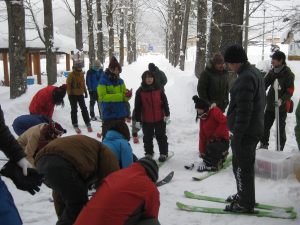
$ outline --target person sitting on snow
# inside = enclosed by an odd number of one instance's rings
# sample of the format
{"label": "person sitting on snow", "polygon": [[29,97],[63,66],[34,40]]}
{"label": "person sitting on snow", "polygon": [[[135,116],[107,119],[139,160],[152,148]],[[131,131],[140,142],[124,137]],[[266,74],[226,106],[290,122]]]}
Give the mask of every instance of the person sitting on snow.
{"label": "person sitting on snow", "polygon": [[94,185],[98,186],[102,179],[112,172],[119,170],[119,162],[113,153],[105,145],[94,139],[84,135],[73,135],[70,136],[58,138],[48,143],[45,147],[38,151],[35,157],[35,165],[39,173],[43,175],[45,179],[44,183],[53,190],[53,196],[56,213],[58,217],[58,222],[55,224],[73,225],[81,210],[88,201],[88,188]]}
{"label": "person sitting on snow", "polygon": [[54,86],[50,85],[38,91],[34,96],[30,104],[29,109],[30,114],[35,115],[43,115],[51,119],[52,119],[53,114],[55,105],[59,105],[64,106],[64,102],[63,98],[65,97],[66,93],[66,85],[64,84],[59,87]]}
{"label": "person sitting on snow", "polygon": [[28,114],[26,115],[22,115],[17,117],[13,122],[12,126],[15,132],[18,136],[22,135],[25,131],[34,126],[40,124],[44,123],[48,123],[51,121],[52,121],[49,117],[42,115],[32,115]]}
{"label": "person sitting on snow", "polygon": [[129,129],[125,121],[121,121],[120,120],[111,122],[108,128],[108,130],[106,134],[104,134],[103,142],[102,143],[108,147],[115,155],[118,158],[119,162],[120,168],[126,168],[132,164],[133,162],[133,152],[129,142],[130,138],[130,134]]}
{"label": "person sitting on snow", "polygon": [[156,182],[158,178],[158,166],[154,160],[146,157],[144,157],[131,165],[130,167],[120,170],[109,175],[104,179],[94,195],[80,213],[74,225],[122,225],[126,224],[139,225],[159,225],[158,217],[160,202],[159,192],[156,186]]}
{"label": "person sitting on snow", "polygon": [[142,128],[144,135],[143,139],[145,152],[145,156],[152,158],[154,153],[153,148],[153,139],[154,133],[157,140],[159,148],[160,155],[158,160],[162,162],[166,161],[168,156],[168,145],[166,133],[166,125],[170,118],[170,114],[168,102],[167,98],[164,92],[160,88],[156,86],[154,74],[149,71],[145,71],[142,76],[142,80],[141,87],[137,90],[135,100],[135,108],[134,106],[135,115],[136,127],[141,127],[140,122],[142,122]]}
{"label": "person sitting on snow", "polygon": [[[202,99],[195,95],[193,99],[195,103],[195,108],[197,109],[197,113],[196,122],[199,118],[200,120],[199,149],[200,156],[204,161],[199,165],[197,170],[200,172],[205,171],[215,171],[221,169],[224,162],[228,154],[229,144],[229,131],[227,125],[227,119],[220,108],[216,106],[212,107],[210,103],[203,99]],[[192,166],[186,166],[187,170],[193,167],[193,164]]]}

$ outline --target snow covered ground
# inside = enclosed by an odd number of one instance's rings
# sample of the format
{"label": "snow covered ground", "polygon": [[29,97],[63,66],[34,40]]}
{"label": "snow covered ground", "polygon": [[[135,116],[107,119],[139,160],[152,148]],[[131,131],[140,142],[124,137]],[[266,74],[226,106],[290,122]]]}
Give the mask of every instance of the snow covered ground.
{"label": "snow covered ground", "polygon": [[[198,137],[198,126],[195,122],[195,111],[192,96],[196,94],[197,80],[193,74],[193,57],[189,56],[188,68],[186,72],[173,68],[162,55],[146,55],[138,58],[137,62],[123,68],[121,76],[125,81],[127,87],[136,91],[141,81],[141,75],[147,68],[149,62],[153,62],[166,73],[169,81],[166,87],[166,92],[170,106],[172,123],[166,128],[169,140],[169,150],[175,152],[175,156],[160,169],[160,177],[164,177],[169,171],[174,170],[175,174],[171,183],[160,188],[161,204],[159,218],[162,225],[181,225],[185,224],[192,225],[223,225],[227,224],[234,225],[249,225],[256,224],[275,225],[283,224],[296,225],[300,224],[300,219],[288,220],[229,215],[218,215],[199,213],[190,213],[178,210],[175,203],[179,201],[206,206],[223,206],[216,203],[207,203],[195,200],[186,199],[183,194],[186,189],[198,193],[214,196],[225,197],[237,191],[231,167],[201,182],[194,182],[191,177],[200,174],[195,171],[188,171],[183,168],[184,164],[197,159]],[[56,220],[53,204],[48,200],[51,196],[51,190],[43,185],[41,191],[34,196],[16,189],[14,185],[10,180],[3,178],[12,193],[25,225],[32,225],[55,224]],[[288,178],[276,181],[256,177],[256,197],[258,202],[294,207],[300,216],[300,184],[292,174]],[[6,122],[10,127],[13,121],[17,116],[28,112],[28,106],[32,97],[43,86],[33,85],[29,86],[26,94],[15,100],[9,100],[9,88],[0,86],[0,102],[5,114]],[[67,135],[75,134],[71,125],[69,100],[65,98],[65,108],[55,108],[53,119],[61,123],[67,130]],[[294,134],[295,118],[294,114],[289,114],[287,121],[287,143],[285,151],[298,151],[296,145]],[[300,83],[300,62],[289,63],[296,75],[296,91],[294,99],[296,104],[300,96],[300,92],[297,88]],[[81,115],[78,116],[83,133],[97,139],[95,132],[100,131],[100,122],[92,122],[94,133],[87,133]],[[143,144],[132,144],[135,155],[143,156]],[[57,85],[65,82],[65,77],[60,77]],[[158,153],[157,144],[154,151]],[[134,98],[130,102],[133,107]],[[0,161],[1,166],[5,163]],[[4,157],[1,153],[0,158]]]}

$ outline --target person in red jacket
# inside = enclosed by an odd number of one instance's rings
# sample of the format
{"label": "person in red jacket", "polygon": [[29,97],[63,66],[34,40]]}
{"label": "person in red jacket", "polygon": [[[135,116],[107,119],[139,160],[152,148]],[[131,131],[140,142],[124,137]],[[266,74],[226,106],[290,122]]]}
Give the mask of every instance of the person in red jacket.
{"label": "person in red jacket", "polygon": [[166,133],[166,125],[170,119],[170,113],[167,98],[163,90],[159,88],[155,82],[154,74],[149,71],[145,71],[142,76],[142,80],[141,87],[137,90],[135,100],[135,105],[134,109],[135,113],[133,118],[136,122],[135,126],[140,129],[140,122],[142,122],[142,129],[144,134],[143,139],[145,151],[145,156],[152,158],[154,153],[153,148],[153,139],[154,133],[157,140],[159,148],[160,155],[158,159],[161,163],[167,160],[168,154],[168,145]]}
{"label": "person in red jacket", "polygon": [[200,156],[203,160],[203,163],[200,163],[198,170],[199,172],[206,171],[212,171],[219,170],[222,166],[225,159],[228,154],[229,144],[229,131],[227,125],[227,119],[221,110],[221,109],[216,106],[211,106],[211,104],[205,100],[199,98],[196,94],[193,98],[195,105],[196,110],[197,108],[197,113],[196,122],[199,118],[200,120],[199,150]]}
{"label": "person in red jacket", "polygon": [[38,91],[34,96],[30,104],[29,109],[30,114],[35,115],[43,115],[51,119],[52,119],[53,114],[55,105],[59,105],[64,106],[64,102],[63,98],[65,97],[66,93],[66,86],[64,83],[63,85],[59,87],[53,86],[48,86]]}
{"label": "person in red jacket", "polygon": [[159,192],[155,184],[158,178],[158,167],[156,163],[152,158],[144,157],[134,163],[130,167],[112,173],[105,178],[103,180],[99,187],[94,195],[80,213],[74,225],[143,225],[159,225],[158,216],[160,203],[159,196]]}

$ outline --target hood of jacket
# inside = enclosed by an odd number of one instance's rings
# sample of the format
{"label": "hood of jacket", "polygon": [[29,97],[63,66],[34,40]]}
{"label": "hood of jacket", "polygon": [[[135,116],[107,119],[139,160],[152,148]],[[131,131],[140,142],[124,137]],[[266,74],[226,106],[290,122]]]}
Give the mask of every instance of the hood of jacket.
{"label": "hood of jacket", "polygon": [[125,139],[123,135],[120,133],[114,130],[110,130],[106,133],[105,138],[107,141],[111,141],[119,139]]}

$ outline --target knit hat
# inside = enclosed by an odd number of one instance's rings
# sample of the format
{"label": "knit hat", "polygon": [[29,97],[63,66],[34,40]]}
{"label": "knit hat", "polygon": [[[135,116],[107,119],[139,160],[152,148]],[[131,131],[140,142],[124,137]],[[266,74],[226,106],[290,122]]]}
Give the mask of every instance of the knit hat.
{"label": "knit hat", "polygon": [[149,71],[154,72],[156,69],[157,68],[154,63],[149,63],[148,67]]}
{"label": "knit hat", "polygon": [[119,63],[115,57],[113,55],[112,58],[110,60],[108,68],[111,70],[114,70],[115,68],[119,68],[118,69],[120,72],[121,74],[122,70],[122,69]]}
{"label": "knit hat", "polygon": [[147,157],[143,157],[136,162],[139,163],[145,168],[147,174],[155,184],[158,179],[158,166],[155,160],[152,159]]}
{"label": "knit hat", "polygon": [[64,98],[66,94],[66,90],[67,88],[66,84],[61,85],[60,87],[56,87],[53,91],[52,95],[53,99],[53,102],[57,105],[63,105],[64,102],[63,99]]}
{"label": "knit hat", "polygon": [[205,100],[200,98],[196,95],[194,96],[192,97],[194,98],[192,98],[195,104],[195,108],[198,109],[203,109],[205,112],[209,110],[210,104],[209,102]]}
{"label": "knit hat", "polygon": [[114,130],[118,132],[123,135],[125,139],[130,140],[130,132],[128,127],[125,121],[123,120],[117,120],[115,121],[111,121],[108,126],[107,130]]}
{"label": "knit hat", "polygon": [[222,55],[223,54],[218,53],[214,54],[214,55],[212,59],[212,62],[214,65],[219,64],[224,64],[224,59]]}
{"label": "knit hat", "polygon": [[279,51],[277,51],[272,55],[272,59],[274,60],[278,60],[279,61],[283,60],[283,64],[287,63],[285,62],[286,58],[286,56],[283,52]]}
{"label": "knit hat", "polygon": [[244,63],[248,61],[247,55],[245,51],[242,46],[236,44],[227,48],[224,55],[225,61],[225,62],[230,63]]}

